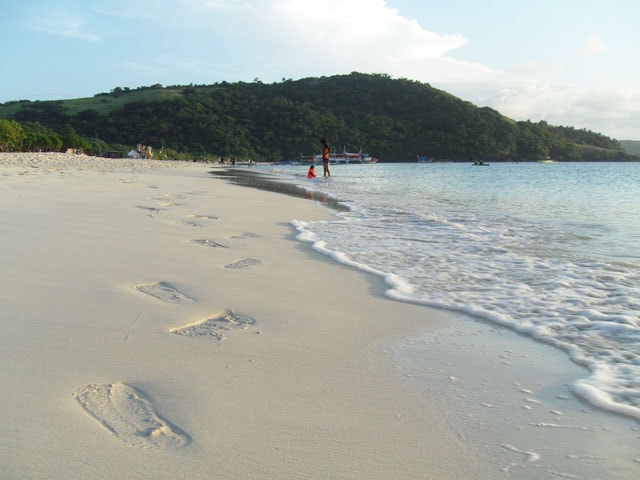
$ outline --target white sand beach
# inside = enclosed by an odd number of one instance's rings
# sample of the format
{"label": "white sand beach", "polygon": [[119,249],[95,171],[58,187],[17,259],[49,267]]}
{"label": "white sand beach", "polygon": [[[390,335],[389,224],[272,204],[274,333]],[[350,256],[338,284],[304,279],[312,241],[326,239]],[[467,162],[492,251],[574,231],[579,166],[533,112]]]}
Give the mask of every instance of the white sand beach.
{"label": "white sand beach", "polygon": [[[291,220],[330,220],[332,213],[317,202],[231,185],[210,175],[211,164],[106,159],[64,154],[0,154],[0,327],[0,426],[0,479],[145,479],[149,478],[232,479],[438,479],[551,478],[552,467],[535,471],[536,453],[519,444],[488,440],[505,458],[490,457],[468,430],[487,420],[477,417],[495,406],[488,401],[462,413],[455,402],[483,387],[459,389],[450,407],[444,393],[454,378],[447,374],[441,390],[424,389],[401,358],[409,341],[436,331],[433,363],[443,372],[463,357],[462,372],[478,372],[504,353],[502,334],[482,333],[484,364],[477,364],[462,341],[453,347],[444,339],[461,320],[457,315],[385,299],[383,280],[336,264],[296,240]],[[599,473],[612,454],[603,451],[617,427],[633,440],[639,436],[623,422],[600,425],[592,408],[562,397],[567,381],[580,369],[571,365],[553,377],[541,365],[516,386],[515,370],[500,366],[494,374],[509,381],[501,395],[517,399],[525,416],[543,402],[564,401],[564,411],[582,417],[590,430],[601,429],[603,445],[594,445],[604,459],[582,457],[574,461]],[[609,447],[621,455],[616,478],[630,478],[635,446]],[[526,362],[540,354],[552,370],[565,359],[530,341],[531,353],[511,362]],[[567,429],[556,429],[549,449],[560,448]],[[559,416],[558,409],[545,402],[544,415]],[[582,444],[571,451],[586,452],[589,447]],[[585,431],[569,432],[584,439]]]}

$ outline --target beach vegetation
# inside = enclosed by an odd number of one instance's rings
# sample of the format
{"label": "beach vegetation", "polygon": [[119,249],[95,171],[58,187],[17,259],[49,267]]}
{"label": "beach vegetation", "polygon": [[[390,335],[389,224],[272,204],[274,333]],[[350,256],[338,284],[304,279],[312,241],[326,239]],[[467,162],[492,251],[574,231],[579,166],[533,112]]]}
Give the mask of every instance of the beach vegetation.
{"label": "beach vegetation", "polygon": [[568,161],[629,159],[620,142],[599,133],[567,126],[553,126],[545,122],[515,121],[490,108],[476,106],[428,84],[406,79],[395,79],[385,74],[354,74],[308,78],[265,84],[257,78],[252,82],[222,82],[211,85],[178,85],[165,87],[160,84],[137,88],[119,87],[92,97],[60,101],[10,102],[0,105],[0,118],[24,123],[39,124],[55,132],[63,138],[63,148],[106,149],[98,142],[103,142],[112,151],[114,145],[124,145],[123,155],[136,144],[143,143],[173,154],[172,158],[231,157],[268,161],[298,158],[318,153],[321,135],[329,138],[334,150],[366,151],[382,161],[413,161],[419,153],[439,160],[468,161],[470,157],[488,160],[534,160],[547,157]]}
{"label": "beach vegetation", "polygon": [[62,134],[63,150],[69,149],[85,151],[90,151],[92,150],[90,141],[79,134],[76,131],[73,127],[67,124],[63,129]]}
{"label": "beach vegetation", "polygon": [[64,143],[62,136],[58,134],[50,128],[44,126],[36,122],[27,122],[23,124],[25,135],[22,144],[22,150],[31,151],[39,151],[52,152],[61,151]]}
{"label": "beach vegetation", "polygon": [[8,151],[21,149],[25,135],[23,127],[15,120],[0,119],[0,151],[4,152]]}

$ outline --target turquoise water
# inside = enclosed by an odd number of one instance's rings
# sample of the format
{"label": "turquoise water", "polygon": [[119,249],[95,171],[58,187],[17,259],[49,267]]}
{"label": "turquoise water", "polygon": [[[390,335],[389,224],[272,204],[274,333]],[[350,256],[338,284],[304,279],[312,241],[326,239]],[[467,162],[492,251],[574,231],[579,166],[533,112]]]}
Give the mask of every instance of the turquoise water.
{"label": "turquoise water", "polygon": [[388,295],[393,298],[463,312],[507,327],[562,349],[577,363],[586,366],[590,373],[571,387],[575,393],[593,404],[640,420],[640,203],[640,164],[634,163],[506,163],[477,168],[468,164],[391,164],[332,166],[332,178],[307,181],[304,167],[279,167],[269,170],[281,180],[296,183],[317,199],[336,198],[350,209],[337,213],[334,222],[295,222],[302,240],[312,242],[315,248],[337,260],[383,276],[389,285]]}

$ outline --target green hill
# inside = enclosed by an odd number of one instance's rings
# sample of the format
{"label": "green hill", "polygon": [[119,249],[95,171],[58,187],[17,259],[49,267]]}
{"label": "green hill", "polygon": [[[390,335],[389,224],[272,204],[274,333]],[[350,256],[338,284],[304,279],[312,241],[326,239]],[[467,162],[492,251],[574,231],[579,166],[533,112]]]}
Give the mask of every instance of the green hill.
{"label": "green hill", "polygon": [[59,134],[65,147],[82,137],[84,148],[126,151],[139,142],[172,152],[174,156],[219,156],[268,160],[293,159],[319,151],[319,138],[326,135],[335,150],[366,150],[381,161],[413,161],[417,154],[431,156],[437,159],[467,160],[471,157],[487,160],[534,160],[549,156],[557,160],[620,160],[627,157],[617,141],[594,132],[539,122],[516,122],[489,108],[481,108],[423,83],[381,75],[353,73],[348,75],[290,80],[269,84],[245,82],[165,87],[158,85],[131,90],[118,87],[90,98],[55,101],[15,101],[0,105],[0,119],[15,120],[26,129],[48,129]]}

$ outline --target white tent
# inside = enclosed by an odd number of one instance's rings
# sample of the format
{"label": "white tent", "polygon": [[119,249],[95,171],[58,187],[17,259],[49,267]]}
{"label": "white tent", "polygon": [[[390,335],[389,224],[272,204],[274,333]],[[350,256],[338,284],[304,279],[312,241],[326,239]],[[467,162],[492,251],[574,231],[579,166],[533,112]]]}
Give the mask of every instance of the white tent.
{"label": "white tent", "polygon": [[136,150],[135,149],[131,149],[128,153],[127,156],[131,158],[136,158],[137,156],[138,155]]}

